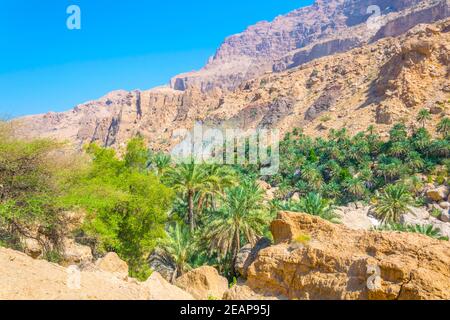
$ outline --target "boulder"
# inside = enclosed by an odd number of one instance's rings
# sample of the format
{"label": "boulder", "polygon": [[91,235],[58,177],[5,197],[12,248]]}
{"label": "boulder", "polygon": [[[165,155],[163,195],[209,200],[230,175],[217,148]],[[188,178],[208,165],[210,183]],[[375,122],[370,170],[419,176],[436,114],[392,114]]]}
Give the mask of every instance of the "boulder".
{"label": "boulder", "polygon": [[153,272],[146,282],[145,281],[143,285],[148,288],[149,296],[149,300],[194,300],[193,296],[185,291],[176,286],[171,284],[167,281],[157,272]]}
{"label": "boulder", "polygon": [[280,297],[265,296],[260,294],[259,294],[254,291],[249,287],[245,285],[234,285],[233,287],[227,290],[224,294],[222,299],[225,300],[235,300],[246,301],[251,300],[249,301],[264,300],[283,300],[286,298]]}
{"label": "boulder", "polygon": [[166,280],[170,282],[172,282],[172,277],[174,276],[175,268],[172,259],[168,256],[162,251],[158,249],[157,249],[149,256],[148,261],[149,265],[151,269],[157,272]]}
{"label": "boulder", "polygon": [[256,183],[262,190],[266,191],[271,189],[272,188],[270,184],[262,180],[257,180]]}
{"label": "boulder", "polygon": [[250,244],[248,244],[241,249],[238,254],[236,259],[235,268],[238,273],[243,277],[246,278],[247,269],[256,258],[259,251],[271,245],[271,241],[266,238],[262,238],[253,246]]}
{"label": "boulder", "polygon": [[[252,290],[266,296],[285,296],[291,299],[354,299],[367,300],[441,299],[446,300],[450,298],[450,242],[441,241],[419,234],[407,233],[352,230],[342,225],[333,224],[318,217],[300,213],[280,212],[276,220],[272,223],[271,228],[276,245],[267,248],[260,251],[257,258],[248,269],[246,285]],[[311,240],[305,246],[291,246],[294,237],[299,234],[308,234]]]}
{"label": "boulder", "polygon": [[127,263],[121,259],[116,253],[112,252],[107,254],[102,258],[96,261],[95,266],[100,270],[111,273],[122,279],[126,279],[128,276],[128,272],[129,272]]}
{"label": "boulder", "polygon": [[215,268],[208,266],[203,266],[187,273],[176,279],[175,284],[177,286],[191,294],[195,299],[202,300],[207,300],[211,298],[220,299],[228,288],[228,283],[227,279],[219,275],[219,274]]}
{"label": "boulder", "polygon": [[296,192],[292,195],[291,200],[292,201],[296,202],[300,201],[301,198],[299,193],[297,192]]}
{"label": "boulder", "polygon": [[447,212],[443,212],[440,217],[440,220],[444,222],[449,223],[450,221],[450,215],[448,211]]}
{"label": "boulder", "polygon": [[441,185],[436,188],[431,189],[426,192],[427,197],[433,201],[437,202],[441,202],[446,200],[449,195],[450,191],[450,187]]}
{"label": "boulder", "polygon": [[445,223],[434,217],[430,215],[429,211],[428,211],[423,207],[418,208],[410,207],[410,212],[402,216],[400,222],[404,225],[422,225],[424,226],[431,225],[435,228],[440,230],[442,236],[446,236],[450,237],[450,224]]}
{"label": "boulder", "polygon": [[440,208],[445,209],[449,210],[448,209],[450,208],[450,203],[448,201],[444,201],[439,203]]}
{"label": "boulder", "polygon": [[124,281],[107,272],[100,271],[88,272],[80,271],[79,274],[75,268],[66,268],[62,266],[42,260],[35,260],[23,253],[0,247],[0,300],[149,300],[148,288],[144,288],[141,283],[135,283]]}
{"label": "boulder", "polygon": [[63,264],[66,265],[74,265],[87,264],[93,262],[93,257],[91,248],[77,243],[72,239],[66,238],[64,241]]}
{"label": "boulder", "polygon": [[339,218],[340,222],[346,226],[351,229],[358,230],[369,230],[378,225],[378,223],[376,219],[370,217],[371,207],[359,205],[358,203],[354,203],[344,207],[338,207],[335,212]]}
{"label": "boulder", "polygon": [[23,239],[22,243],[24,247],[24,251],[26,254],[34,259],[37,259],[41,257],[43,253],[43,249],[41,244],[35,239],[31,238],[27,238]]}

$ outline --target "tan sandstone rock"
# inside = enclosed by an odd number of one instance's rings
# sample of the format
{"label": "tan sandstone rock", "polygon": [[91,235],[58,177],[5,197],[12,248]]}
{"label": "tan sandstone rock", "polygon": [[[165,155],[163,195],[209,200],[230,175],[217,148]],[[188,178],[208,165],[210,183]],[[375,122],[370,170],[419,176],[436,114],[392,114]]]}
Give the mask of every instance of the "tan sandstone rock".
{"label": "tan sandstone rock", "polygon": [[72,239],[65,238],[64,243],[64,250],[63,255],[64,265],[75,265],[91,263],[93,261],[93,257],[91,248],[77,243]]}
{"label": "tan sandstone rock", "polygon": [[[42,260],[36,260],[23,253],[0,247],[0,300],[172,300],[194,300],[190,294],[164,280],[156,271],[146,282],[142,283],[129,277],[126,281],[117,277],[116,274],[101,270],[97,267],[80,270],[73,266],[68,268]],[[118,268],[110,268],[115,272]]]}
{"label": "tan sandstone rock", "polygon": [[227,279],[219,275],[219,274],[215,268],[208,266],[204,266],[197,269],[191,271],[176,279],[175,284],[179,287],[190,293],[195,298],[201,300],[205,300],[212,298],[220,299],[228,288],[228,283]]}
{"label": "tan sandstone rock", "polygon": [[87,272],[70,272],[70,269],[42,260],[35,260],[25,254],[8,249],[0,248],[0,300],[120,300],[145,300],[149,299],[148,289],[138,284],[126,282],[109,273],[101,271]]}
{"label": "tan sandstone rock", "polygon": [[149,290],[149,296],[150,300],[194,300],[193,296],[180,288],[171,284],[167,281],[157,272],[153,272],[149,278],[144,284]]}
{"label": "tan sandstone rock", "polygon": [[428,190],[426,193],[427,197],[432,200],[436,202],[439,202],[444,201],[448,197],[450,192],[450,188],[446,186],[439,186],[439,187],[432,189]]}
{"label": "tan sandstone rock", "polygon": [[[317,217],[299,213],[281,212],[272,224],[271,229],[276,245],[260,251],[257,258],[247,271],[248,278],[246,285],[256,292],[271,296],[282,295],[292,299],[450,299],[450,242],[433,239],[420,234],[389,232],[380,232],[351,230],[344,226],[332,224]],[[300,234],[308,234],[311,240],[303,245],[297,245],[293,240]],[[380,272],[378,277],[377,272],[378,267]]]}
{"label": "tan sandstone rock", "polygon": [[95,263],[98,268],[103,271],[109,272],[113,274],[114,274],[120,278],[122,278],[126,279],[128,275],[129,269],[128,271],[128,266],[126,262],[120,259],[120,257],[115,253],[111,252],[106,255]]}

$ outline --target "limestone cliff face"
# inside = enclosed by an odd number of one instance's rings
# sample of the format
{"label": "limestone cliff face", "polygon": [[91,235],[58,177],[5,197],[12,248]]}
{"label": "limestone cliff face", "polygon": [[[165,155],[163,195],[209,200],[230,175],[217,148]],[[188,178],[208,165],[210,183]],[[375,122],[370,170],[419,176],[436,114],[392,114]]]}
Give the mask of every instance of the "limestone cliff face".
{"label": "limestone cliff face", "polygon": [[98,100],[82,104],[67,112],[30,116],[16,120],[18,134],[28,137],[48,137],[68,140],[78,147],[93,141],[119,149],[132,137],[139,133],[145,137],[152,148],[168,150],[177,142],[173,136],[174,131],[183,128],[190,130],[196,122],[220,128],[237,128],[245,130],[259,128],[278,128],[283,134],[295,127],[302,127],[306,134],[317,136],[327,135],[329,129],[345,128],[352,134],[366,129],[370,125],[376,125],[376,131],[385,135],[394,121],[404,121],[408,127],[415,127],[417,111],[422,108],[428,108],[433,111],[433,119],[427,123],[432,127],[443,117],[449,115],[450,109],[436,106],[448,104],[450,100],[450,20],[446,19],[431,25],[419,25],[398,37],[390,37],[341,53],[320,58],[281,72],[269,73],[243,82],[232,91],[217,89],[204,92],[195,87],[182,91],[165,87],[139,92],[116,91]]}
{"label": "limestone cliff face", "polygon": [[[280,16],[271,22],[262,22],[250,27],[242,33],[228,37],[203,69],[199,71],[178,75],[170,81],[171,87],[177,90],[185,90],[194,86],[205,92],[218,87],[224,89],[234,89],[243,81],[254,78],[272,70],[281,71],[292,68],[321,57],[347,51],[356,47],[390,36],[397,36],[407,31],[419,23],[431,23],[445,18],[450,15],[448,0],[353,0],[349,1],[339,0],[318,0],[311,6],[296,10],[286,15]],[[381,14],[380,19],[376,22],[380,25],[373,27],[371,23],[375,14]]]}
{"label": "limestone cliff face", "polygon": [[[435,240],[425,236],[416,234],[389,232],[357,231],[348,229],[341,225],[334,225],[319,218],[304,214],[285,212],[281,212],[270,228],[276,244],[260,251],[257,258],[248,269],[246,286],[262,296],[274,296],[295,299],[317,300],[321,299],[374,300],[408,300],[439,299],[446,300],[450,298],[450,245],[448,241]],[[235,300],[240,298],[240,294],[231,297]],[[310,240],[303,240],[306,235]]]}

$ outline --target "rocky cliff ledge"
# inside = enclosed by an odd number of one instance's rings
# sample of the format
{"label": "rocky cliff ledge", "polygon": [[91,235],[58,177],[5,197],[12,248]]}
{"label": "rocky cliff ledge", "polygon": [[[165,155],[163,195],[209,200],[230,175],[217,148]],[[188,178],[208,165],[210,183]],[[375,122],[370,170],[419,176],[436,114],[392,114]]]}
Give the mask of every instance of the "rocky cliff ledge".
{"label": "rocky cliff ledge", "polygon": [[[275,244],[260,251],[256,259],[247,270],[247,281],[245,285],[237,286],[225,296],[230,299],[239,299],[243,297],[273,297],[295,299],[349,299],[368,300],[386,299],[391,300],[450,299],[450,242],[435,240],[422,235],[406,233],[362,231],[351,230],[344,226],[332,224],[319,218],[304,214],[285,212],[281,212],[271,226]],[[254,295],[249,294],[250,288],[254,291]]]}

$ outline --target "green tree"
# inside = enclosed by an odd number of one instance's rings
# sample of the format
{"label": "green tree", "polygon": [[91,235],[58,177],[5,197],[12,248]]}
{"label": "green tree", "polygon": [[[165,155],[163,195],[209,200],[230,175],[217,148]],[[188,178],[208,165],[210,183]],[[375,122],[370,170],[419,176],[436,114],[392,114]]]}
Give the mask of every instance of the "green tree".
{"label": "green tree", "polygon": [[171,159],[170,155],[165,154],[161,152],[159,152],[154,155],[153,156],[151,162],[152,162],[151,166],[154,170],[158,176],[162,177],[169,170],[171,166]]}
{"label": "green tree", "polygon": [[410,193],[405,185],[401,184],[391,184],[393,185],[388,185],[378,198],[376,199],[377,201],[375,209],[377,217],[381,219],[385,223],[400,223],[400,216],[410,211],[409,206],[413,205],[413,199]]}
{"label": "green tree", "polygon": [[195,231],[196,221],[194,199],[197,194],[202,203],[206,195],[220,194],[225,188],[233,183],[233,179],[232,174],[229,168],[225,166],[218,166],[202,164],[196,164],[193,159],[191,161],[179,165],[167,171],[164,180],[165,182],[186,199],[188,206],[188,222],[191,232]]}
{"label": "green tree", "polygon": [[430,111],[427,109],[421,109],[419,112],[417,117],[416,120],[422,124],[422,128],[424,128],[427,121],[431,120],[432,119]]}
{"label": "green tree", "polygon": [[98,252],[114,251],[129,263],[131,275],[144,279],[150,274],[145,259],[154,248],[158,240],[165,236],[164,227],[167,220],[167,214],[171,207],[173,196],[172,191],[161,183],[157,177],[151,172],[144,170],[145,153],[146,149],[144,145],[133,139],[127,147],[127,151],[122,160],[117,157],[114,150],[100,147],[94,144],[88,147],[87,152],[92,157],[92,164],[74,177],[67,187],[68,193],[64,200],[67,204],[87,210],[88,214],[83,229],[87,236],[95,240]]}
{"label": "green tree", "polygon": [[323,198],[320,194],[314,193],[309,193],[308,195],[300,200],[300,204],[299,208],[300,208],[302,212],[323,218],[323,219],[328,220],[334,222],[338,222],[337,217],[334,212],[334,207],[332,203],[328,200]]}
{"label": "green tree", "polygon": [[262,190],[253,182],[244,182],[239,186],[228,190],[222,200],[222,206],[220,210],[211,214],[208,218],[208,222],[206,226],[205,238],[210,240],[210,251],[217,251],[220,256],[225,257],[229,252],[231,255],[231,270],[234,271],[234,267],[237,255],[242,246],[242,239],[254,245],[260,236],[262,236],[265,228],[269,222],[270,218],[268,212],[263,203],[264,199]]}
{"label": "green tree", "polygon": [[445,138],[449,136],[450,136],[450,118],[446,117],[443,117],[437,126],[437,132],[441,133],[443,136]]}
{"label": "green tree", "polygon": [[192,268],[190,261],[197,251],[196,242],[189,228],[179,223],[176,223],[169,227],[167,232],[168,236],[159,242],[159,247],[174,265],[174,270],[171,281],[174,282],[176,278],[191,270]]}
{"label": "green tree", "polygon": [[13,129],[9,123],[0,122],[0,245],[4,245],[18,250],[22,249],[22,241],[26,238],[32,238],[38,241],[43,248],[46,254],[52,251],[60,251],[62,247],[61,241],[66,231],[66,220],[62,214],[63,208],[58,201],[58,197],[62,194],[60,186],[60,174],[64,169],[64,164],[68,167],[64,170],[70,170],[69,163],[65,164],[63,157],[57,156],[63,149],[64,145],[45,139],[26,141],[15,138],[12,133]]}

